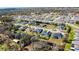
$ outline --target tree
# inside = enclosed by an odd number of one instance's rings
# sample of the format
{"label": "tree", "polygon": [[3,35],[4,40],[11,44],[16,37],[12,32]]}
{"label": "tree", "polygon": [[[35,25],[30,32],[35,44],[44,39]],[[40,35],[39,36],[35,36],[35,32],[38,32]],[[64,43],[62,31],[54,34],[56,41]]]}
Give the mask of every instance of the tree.
{"label": "tree", "polygon": [[66,42],[64,50],[70,50],[71,44],[74,38],[74,32],[72,27],[70,31],[69,30],[68,38]]}
{"label": "tree", "polygon": [[71,29],[71,28],[72,27],[68,26],[67,32],[70,33]]}
{"label": "tree", "polygon": [[[25,47],[26,46],[30,44],[31,42],[31,36],[29,35],[23,35],[21,39],[19,40],[21,40],[20,43],[21,45],[22,43],[21,47]],[[24,46],[22,46],[22,45],[23,45]]]}
{"label": "tree", "polygon": [[34,52],[35,51],[48,51],[52,50],[52,48],[47,42],[41,41],[40,40],[36,42],[32,42]]}
{"label": "tree", "polygon": [[9,22],[13,21],[11,17],[0,17],[0,20],[3,22]]}
{"label": "tree", "polygon": [[76,21],[76,24],[79,24],[79,21]]}

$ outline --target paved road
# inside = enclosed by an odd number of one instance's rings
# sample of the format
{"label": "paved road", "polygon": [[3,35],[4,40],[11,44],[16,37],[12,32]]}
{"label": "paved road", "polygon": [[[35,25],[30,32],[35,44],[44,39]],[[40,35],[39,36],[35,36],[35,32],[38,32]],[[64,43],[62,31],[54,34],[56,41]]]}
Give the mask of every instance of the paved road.
{"label": "paved road", "polygon": [[77,29],[79,29],[79,27],[69,23],[65,23],[68,25]]}

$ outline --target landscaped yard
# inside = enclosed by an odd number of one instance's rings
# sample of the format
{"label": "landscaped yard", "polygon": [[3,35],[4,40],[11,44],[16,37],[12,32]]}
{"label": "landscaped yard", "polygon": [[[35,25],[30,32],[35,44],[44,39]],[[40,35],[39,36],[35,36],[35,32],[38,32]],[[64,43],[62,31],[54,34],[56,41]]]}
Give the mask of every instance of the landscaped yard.
{"label": "landscaped yard", "polygon": [[54,43],[58,45],[61,45],[63,43],[63,39],[49,39],[48,42]]}
{"label": "landscaped yard", "polygon": [[66,43],[64,50],[67,51],[69,51],[71,46],[71,43]]}
{"label": "landscaped yard", "polygon": [[70,50],[71,44],[74,39],[74,31],[73,30],[75,29],[71,28],[71,30],[69,34],[69,37],[68,38],[64,49],[65,51]]}

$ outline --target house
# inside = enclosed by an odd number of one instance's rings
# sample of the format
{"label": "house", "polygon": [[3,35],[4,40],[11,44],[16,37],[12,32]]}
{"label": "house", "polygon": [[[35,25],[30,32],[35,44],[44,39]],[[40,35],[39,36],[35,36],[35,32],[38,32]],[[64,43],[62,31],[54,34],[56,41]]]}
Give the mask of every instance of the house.
{"label": "house", "polygon": [[57,28],[61,30],[64,30],[65,24],[59,24]]}
{"label": "house", "polygon": [[28,23],[29,22],[19,22],[23,25],[24,25]]}
{"label": "house", "polygon": [[17,43],[21,40],[16,39],[14,39],[12,40]]}
{"label": "house", "polygon": [[75,23],[74,19],[73,19],[69,20],[70,25],[71,24],[74,24]]}
{"label": "house", "polygon": [[49,39],[51,35],[51,32],[49,31],[42,31],[42,33],[40,35],[41,38]]}
{"label": "house", "polygon": [[21,34],[19,33],[15,33],[15,39],[20,39],[21,38]]}
{"label": "house", "polygon": [[31,21],[27,24],[32,25],[36,25],[36,21]]}
{"label": "house", "polygon": [[75,15],[68,21],[72,24],[73,24],[77,21],[79,21],[79,16],[75,16]]}
{"label": "house", "polygon": [[18,25],[14,27],[16,28],[15,29],[17,30],[22,26]]}
{"label": "house", "polygon": [[40,33],[44,30],[42,29],[35,29],[34,31],[38,33]]}
{"label": "house", "polygon": [[60,33],[53,33],[55,34],[51,34],[51,38],[58,39],[60,39],[64,36]]}
{"label": "house", "polygon": [[29,28],[25,26],[23,26],[18,29],[24,31],[25,31],[25,29]]}
{"label": "house", "polygon": [[79,37],[75,37],[74,40],[75,41],[79,41]]}
{"label": "house", "polygon": [[65,18],[64,20],[64,16],[60,16],[54,20],[53,21],[53,22],[58,24],[62,24],[66,23]]}
{"label": "house", "polygon": [[79,51],[79,41],[72,41],[71,49],[74,49],[75,51]]}

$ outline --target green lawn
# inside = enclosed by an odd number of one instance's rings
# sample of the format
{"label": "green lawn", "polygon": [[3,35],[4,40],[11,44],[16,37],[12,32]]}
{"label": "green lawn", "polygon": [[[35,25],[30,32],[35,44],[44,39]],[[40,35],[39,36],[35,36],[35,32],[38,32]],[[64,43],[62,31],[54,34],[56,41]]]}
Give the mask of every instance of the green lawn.
{"label": "green lawn", "polygon": [[68,39],[64,49],[66,51],[70,50],[71,44],[73,40],[74,36],[74,32],[72,27],[71,30],[72,31],[70,31]]}
{"label": "green lawn", "polygon": [[65,48],[64,50],[67,51],[69,51],[71,46],[71,43],[66,43]]}
{"label": "green lawn", "polygon": [[73,28],[72,28],[69,34],[68,41],[73,41],[74,35],[74,33]]}
{"label": "green lawn", "polygon": [[6,44],[2,44],[4,45],[0,45],[0,51],[4,51],[8,50],[8,48]]}

